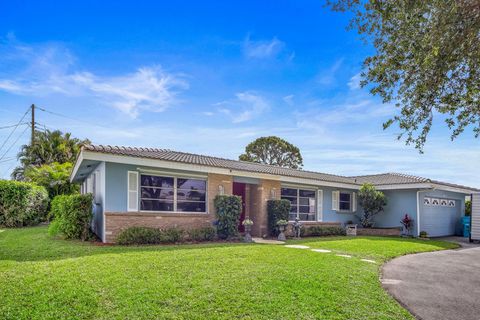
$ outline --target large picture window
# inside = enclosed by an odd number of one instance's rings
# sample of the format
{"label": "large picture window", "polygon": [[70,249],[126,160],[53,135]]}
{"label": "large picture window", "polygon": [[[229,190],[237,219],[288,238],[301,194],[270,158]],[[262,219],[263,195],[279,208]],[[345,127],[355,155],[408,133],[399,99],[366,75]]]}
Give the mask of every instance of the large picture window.
{"label": "large picture window", "polygon": [[290,201],[291,207],[289,216],[289,220],[292,221],[297,218],[301,221],[316,221],[316,191],[314,190],[303,189],[289,188],[281,188],[281,198]]}
{"label": "large picture window", "polygon": [[185,212],[195,212],[206,213],[206,180],[149,175],[142,174],[140,178],[141,197],[140,202],[140,210],[145,211]]}

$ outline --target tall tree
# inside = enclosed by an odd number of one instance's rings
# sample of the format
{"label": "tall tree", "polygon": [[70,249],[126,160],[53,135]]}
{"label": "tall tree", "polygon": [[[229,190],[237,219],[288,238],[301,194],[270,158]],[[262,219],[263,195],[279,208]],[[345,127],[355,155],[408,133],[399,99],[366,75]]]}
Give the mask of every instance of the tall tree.
{"label": "tall tree", "polygon": [[245,153],[239,156],[239,160],[260,163],[296,169],[300,169],[303,165],[303,160],[299,150],[299,148],[280,138],[275,136],[271,136],[267,137],[262,137],[257,139],[246,146]]}
{"label": "tall tree", "polygon": [[15,168],[12,174],[12,178],[19,180],[24,180],[25,171],[30,167],[39,167],[46,164],[51,164],[55,162],[61,163],[74,162],[82,145],[90,142],[87,140],[81,140],[76,138],[72,138],[70,133],[63,134],[61,131],[57,130],[53,131],[48,130],[44,131],[35,131],[33,144],[27,145],[23,145],[17,156],[22,166]]}
{"label": "tall tree", "polygon": [[40,167],[31,166],[26,169],[24,173],[26,181],[35,183],[38,185],[45,187],[49,194],[50,199],[52,199],[56,196],[62,194],[71,194],[79,192],[79,185],[70,182],[70,174],[73,167],[72,162],[66,162],[62,164],[55,162],[54,163],[41,165]]}
{"label": "tall tree", "polygon": [[450,130],[452,140],[462,133],[467,127],[471,127],[476,138],[480,135],[480,2],[476,0],[431,0],[427,1],[407,0],[326,0],[329,7],[336,11],[354,13],[349,27],[357,30],[364,40],[373,44],[376,50],[375,54],[365,59],[361,85],[371,85],[370,93],[380,96],[384,102],[394,102],[401,111],[384,124],[385,129],[397,122],[401,131],[398,138],[405,137],[406,144],[413,144],[422,152],[435,115],[441,114]]}

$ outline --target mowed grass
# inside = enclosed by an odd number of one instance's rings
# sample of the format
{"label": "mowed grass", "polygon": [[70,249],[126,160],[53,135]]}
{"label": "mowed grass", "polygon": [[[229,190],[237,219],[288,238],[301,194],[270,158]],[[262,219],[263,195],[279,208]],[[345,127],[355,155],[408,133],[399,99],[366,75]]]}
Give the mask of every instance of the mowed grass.
{"label": "mowed grass", "polygon": [[[445,249],[456,247],[450,243],[434,241],[408,240],[392,238],[347,238],[305,239],[300,241],[312,248],[329,249],[353,255],[350,259],[337,256],[333,253],[321,253],[272,245],[240,244],[217,244],[135,247],[104,246],[54,239],[48,236],[45,227],[0,230],[0,318],[5,319],[414,319],[411,315],[389,296],[381,287],[378,277],[381,262],[394,256],[410,253]],[[362,262],[360,258],[376,259],[377,264]]]}

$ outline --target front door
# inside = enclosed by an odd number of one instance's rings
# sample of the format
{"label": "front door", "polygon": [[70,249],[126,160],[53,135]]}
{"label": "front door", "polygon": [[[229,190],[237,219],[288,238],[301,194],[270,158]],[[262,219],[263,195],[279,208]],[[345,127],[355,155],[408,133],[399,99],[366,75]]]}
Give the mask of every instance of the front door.
{"label": "front door", "polygon": [[240,183],[234,182],[233,185],[233,195],[241,196],[242,200],[242,209],[240,217],[240,222],[238,228],[239,232],[244,232],[244,227],[242,224],[245,218],[245,209],[246,205],[245,201],[246,187],[245,183]]}

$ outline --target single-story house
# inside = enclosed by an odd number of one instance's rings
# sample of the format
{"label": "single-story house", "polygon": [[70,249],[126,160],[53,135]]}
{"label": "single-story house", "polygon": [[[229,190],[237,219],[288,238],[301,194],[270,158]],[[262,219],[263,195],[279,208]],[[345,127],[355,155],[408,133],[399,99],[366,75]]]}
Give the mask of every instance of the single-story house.
{"label": "single-story house", "polygon": [[267,234],[267,218],[266,205],[268,199],[288,199],[291,204],[290,220],[297,218],[305,225],[340,225],[351,221],[356,223],[361,212],[357,202],[357,192],[363,183],[371,183],[386,194],[389,202],[384,211],[375,217],[375,226],[385,228],[401,226],[400,220],[407,213],[414,219],[414,235],[418,235],[420,231],[425,231],[431,236],[445,236],[455,234],[461,217],[464,213],[465,197],[478,189],[396,173],[349,177],[233,160],[161,149],[89,145],[83,147],[78,157],[71,175],[72,181],[81,183],[82,193],[94,193],[94,208],[93,231],[105,242],[113,242],[120,231],[131,226],[165,227],[176,226],[186,229],[212,225],[215,219],[213,200],[218,194],[233,194],[241,196],[243,201],[242,219],[248,217],[255,222],[251,232],[255,237]]}

